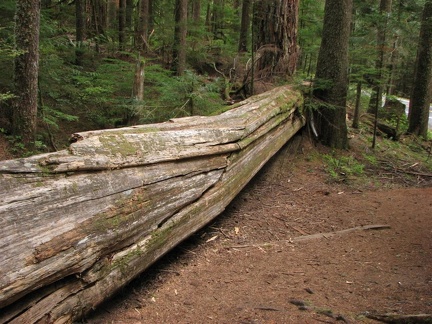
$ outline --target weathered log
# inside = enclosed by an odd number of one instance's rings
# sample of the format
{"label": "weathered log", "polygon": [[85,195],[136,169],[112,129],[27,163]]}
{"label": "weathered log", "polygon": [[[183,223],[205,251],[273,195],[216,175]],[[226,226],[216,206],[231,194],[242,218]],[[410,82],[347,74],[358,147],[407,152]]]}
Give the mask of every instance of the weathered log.
{"label": "weathered log", "polygon": [[174,119],[165,123],[108,130],[93,131],[73,134],[74,142],[68,150],[21,159],[0,162],[0,224],[3,234],[0,239],[0,323],[69,322],[78,319],[135,277],[180,242],[198,230],[223,211],[230,202],[258,171],[304,124],[304,118],[297,112],[303,101],[300,93],[287,87],[280,87],[242,102],[236,107],[217,116]]}

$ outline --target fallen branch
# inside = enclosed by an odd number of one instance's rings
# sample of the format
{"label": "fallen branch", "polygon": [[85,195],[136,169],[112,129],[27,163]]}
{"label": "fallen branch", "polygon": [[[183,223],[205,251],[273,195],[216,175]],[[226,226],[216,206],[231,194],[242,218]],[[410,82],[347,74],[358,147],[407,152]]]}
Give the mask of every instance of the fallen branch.
{"label": "fallen branch", "polygon": [[375,230],[390,229],[390,225],[367,225],[363,226],[359,226],[338,231],[332,232],[323,233],[319,233],[291,238],[288,240],[283,240],[260,243],[241,245],[229,246],[225,248],[237,248],[258,247],[263,247],[271,245],[277,245],[283,242],[294,243],[308,240],[324,238],[328,239],[333,236],[340,235],[362,230],[365,231],[371,230]]}
{"label": "fallen branch", "polygon": [[377,230],[388,229],[392,228],[388,225],[368,225],[364,226],[360,226],[333,232],[322,233],[318,233],[304,236],[296,237],[290,240],[294,243],[295,242],[305,241],[308,240],[324,238],[328,239],[329,238],[336,235],[340,235],[362,230],[366,231],[369,230]]}
{"label": "fallen branch", "polygon": [[411,314],[405,315],[389,313],[390,314],[370,314],[368,313],[364,315],[368,318],[382,322],[387,323],[432,323],[432,314]]}

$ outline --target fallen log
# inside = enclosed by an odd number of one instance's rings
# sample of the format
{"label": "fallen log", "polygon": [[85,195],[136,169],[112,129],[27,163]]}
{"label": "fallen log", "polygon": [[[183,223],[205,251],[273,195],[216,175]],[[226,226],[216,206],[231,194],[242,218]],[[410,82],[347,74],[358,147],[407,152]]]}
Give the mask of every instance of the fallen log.
{"label": "fallen log", "polygon": [[0,241],[0,323],[71,322],[80,318],[138,275],[177,244],[201,228],[219,214],[259,170],[306,122],[298,110],[302,103],[301,94],[288,87],[281,87],[241,102],[234,108],[216,116],[173,119],[165,123],[77,133],[72,136],[73,142],[67,150],[25,158],[0,162],[0,225],[2,229]]}

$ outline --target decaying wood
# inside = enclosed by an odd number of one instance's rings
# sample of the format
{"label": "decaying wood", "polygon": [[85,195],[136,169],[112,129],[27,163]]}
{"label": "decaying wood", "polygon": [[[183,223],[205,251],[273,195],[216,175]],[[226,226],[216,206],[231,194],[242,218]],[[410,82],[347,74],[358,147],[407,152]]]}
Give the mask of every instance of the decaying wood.
{"label": "decaying wood", "polygon": [[0,323],[69,322],[78,319],[130,281],[177,244],[201,228],[219,214],[259,170],[305,123],[298,111],[303,99],[299,93],[287,87],[281,87],[266,93],[252,97],[220,115],[209,117],[190,117],[172,120],[165,123],[77,133],[72,136],[73,142],[67,150],[20,159],[0,162],[0,226],[3,232],[0,241]]}
{"label": "decaying wood", "polygon": [[425,323],[432,323],[432,314],[397,314],[391,313],[383,314],[367,313],[365,316],[368,318],[378,321],[386,323],[392,323],[396,324],[407,323],[418,323],[416,324]]}

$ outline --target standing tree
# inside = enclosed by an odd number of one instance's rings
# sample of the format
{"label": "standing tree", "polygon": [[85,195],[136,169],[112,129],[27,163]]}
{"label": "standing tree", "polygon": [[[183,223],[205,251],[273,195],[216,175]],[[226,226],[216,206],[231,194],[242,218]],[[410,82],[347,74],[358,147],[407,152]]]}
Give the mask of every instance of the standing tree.
{"label": "standing tree", "polygon": [[183,74],[186,67],[186,47],[187,25],[187,6],[188,8],[187,0],[176,0],[175,11],[175,27],[174,42],[173,59],[174,69],[179,76]]}
{"label": "standing tree", "polygon": [[13,117],[13,132],[15,136],[20,136],[25,146],[29,149],[34,148],[37,122],[38,75],[39,67],[39,40],[40,18],[40,0],[17,0],[16,5],[15,28],[15,44],[17,52],[22,53],[16,56],[14,70],[14,84],[16,97],[14,102]]}
{"label": "standing tree", "polygon": [[316,118],[318,135],[323,144],[336,148],[345,149],[348,145],[346,119],[346,101],[348,85],[347,68],[348,70],[348,49],[352,11],[352,0],[342,0],[338,1],[328,0],[325,3],[325,9],[322,40],[317,63],[316,77],[314,94],[322,103],[315,113]]}
{"label": "standing tree", "polygon": [[258,78],[272,78],[276,76],[285,77],[294,73],[296,67],[298,55],[297,36],[298,14],[298,0],[272,0],[270,1],[260,1],[254,4],[253,22],[254,48],[256,52],[256,73]]}
{"label": "standing tree", "polygon": [[371,96],[370,98],[368,112],[376,114],[378,109],[382,106],[382,94],[384,86],[383,81],[388,78],[385,77],[386,67],[387,30],[388,26],[388,22],[391,11],[392,4],[392,0],[380,0],[380,14],[379,19],[377,25],[377,57],[375,65],[375,74],[373,77],[373,84]]}
{"label": "standing tree", "polygon": [[223,0],[213,0],[213,5],[211,13],[211,30],[215,39],[221,39],[225,40],[224,29],[224,17],[225,1]]}
{"label": "standing tree", "polygon": [[191,14],[194,23],[197,24],[199,24],[201,17],[201,0],[192,0],[192,16]]}
{"label": "standing tree", "polygon": [[78,65],[82,65],[83,55],[83,44],[85,37],[86,22],[85,17],[85,0],[75,0],[75,8],[76,12],[75,17],[76,36],[75,59],[75,63]]}
{"label": "standing tree", "polygon": [[409,125],[408,132],[422,137],[426,139],[427,137],[429,114],[429,109],[431,101],[432,91],[432,0],[427,0],[424,6],[423,12],[417,53],[416,68],[414,79],[414,84],[410,99],[409,112]]}
{"label": "standing tree", "polygon": [[118,21],[118,32],[119,50],[121,51],[125,50],[126,32],[125,30],[126,26],[126,0],[119,0]]}
{"label": "standing tree", "polygon": [[241,52],[247,52],[248,48],[248,35],[250,27],[250,12],[252,0],[243,0],[242,4],[241,19],[240,33],[239,38],[239,42],[238,51]]}
{"label": "standing tree", "polygon": [[149,30],[150,18],[150,0],[140,0],[139,5],[138,21],[135,34],[135,46],[138,52],[136,61],[134,78],[132,96],[133,100],[138,102],[144,100],[144,70],[145,66],[143,57],[146,51],[147,51]]}
{"label": "standing tree", "polygon": [[140,51],[145,51],[147,48],[147,42],[149,33],[150,17],[150,0],[139,0],[139,13],[138,22],[135,35],[135,44],[136,48]]}

